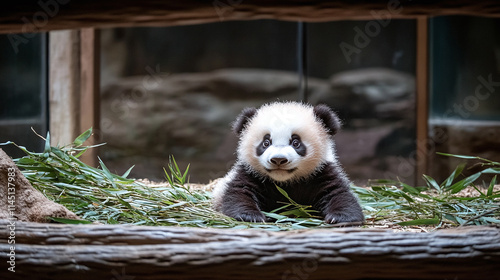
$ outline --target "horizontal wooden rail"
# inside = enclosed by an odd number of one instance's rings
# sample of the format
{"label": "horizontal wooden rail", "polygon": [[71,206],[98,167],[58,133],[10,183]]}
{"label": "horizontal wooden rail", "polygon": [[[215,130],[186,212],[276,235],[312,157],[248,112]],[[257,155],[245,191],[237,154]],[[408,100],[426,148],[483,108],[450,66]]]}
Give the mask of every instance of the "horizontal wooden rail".
{"label": "horizontal wooden rail", "polygon": [[[432,16],[451,15],[500,16],[500,2],[492,0],[482,1],[449,0],[433,1],[389,0],[367,0],[357,1],[339,0],[327,1],[311,0],[307,1],[289,0],[220,0],[202,1],[186,0],[182,1],[140,0],[103,1],[97,0],[90,1],[46,0],[35,1],[29,0],[18,0],[16,1],[4,1],[0,10],[0,33],[13,33],[46,31],[64,29],[97,28],[127,26],[157,26],[193,24],[234,20],[275,19],[281,20],[317,22],[340,20],[348,20],[359,19],[384,21],[399,18],[414,18],[424,15]],[[18,37],[11,38],[14,42],[21,43],[30,38]]]}
{"label": "horizontal wooden rail", "polygon": [[[470,227],[426,233],[395,232],[357,228],[313,230],[293,232],[271,232],[251,230],[227,230],[116,225],[65,225],[16,222],[14,231],[7,220],[0,220],[0,236],[15,236],[15,250],[11,250],[6,238],[0,239],[0,262],[4,268],[0,272],[0,279],[205,279],[358,279],[365,278],[390,279],[498,279],[500,256],[500,229],[489,227]],[[9,254],[15,254],[15,273],[8,271],[5,265],[9,260]]]}

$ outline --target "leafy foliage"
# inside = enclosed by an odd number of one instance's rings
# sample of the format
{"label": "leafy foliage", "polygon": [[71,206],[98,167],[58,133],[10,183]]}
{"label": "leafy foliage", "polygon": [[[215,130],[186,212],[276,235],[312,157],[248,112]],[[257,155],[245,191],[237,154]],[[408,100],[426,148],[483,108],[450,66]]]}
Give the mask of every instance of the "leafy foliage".
{"label": "leafy foliage", "polygon": [[[284,190],[276,186],[286,200],[283,206],[264,215],[276,221],[267,223],[255,223],[241,222],[214,211],[211,207],[211,193],[190,189],[188,182],[189,165],[182,173],[173,156],[170,158],[168,167],[164,169],[168,185],[146,185],[128,177],[133,166],[122,175],[113,174],[99,158],[100,168],[95,168],[87,165],[78,159],[86,150],[96,146],[83,146],[84,142],[92,135],[92,128],[76,138],[72,145],[61,147],[51,147],[50,142],[50,134],[47,135],[44,151],[40,153],[32,152],[11,142],[4,143],[0,145],[13,144],[26,153],[24,157],[14,160],[33,186],[50,199],[62,204],[83,219],[78,221],[55,218],[51,219],[57,222],[75,224],[94,222],[113,224],[132,224],[227,228],[253,228],[277,231],[283,230],[328,227],[332,226],[325,223],[310,206],[301,205],[292,200]],[[468,176],[463,175],[466,164],[459,165],[445,181],[439,184],[431,177],[424,175],[426,186],[420,187],[413,187],[401,182],[382,180],[370,181],[370,188],[353,187],[354,192],[358,195],[366,216],[367,225],[381,223],[398,224],[402,226],[433,225],[437,228],[443,226],[500,224],[500,192],[494,189],[497,176],[500,172],[500,163],[477,157],[448,155],[468,160],[479,160],[483,170]],[[464,197],[457,194],[469,186],[475,188],[480,194],[476,197]],[[494,174],[493,179],[482,188],[476,184],[482,174]]]}
{"label": "leafy foliage", "polygon": [[44,152],[38,153],[32,152],[23,147],[11,142],[4,143],[0,145],[13,144],[25,152],[26,156],[14,160],[34,187],[50,199],[63,205],[83,219],[78,221],[56,218],[52,218],[53,221],[74,224],[90,222],[96,222],[112,224],[158,225],[226,228],[257,228],[276,231],[311,227],[326,226],[323,221],[310,218],[292,219],[279,214],[268,214],[277,220],[272,223],[253,223],[241,222],[217,212],[211,208],[211,193],[191,190],[188,186],[188,175],[189,165],[183,173],[172,156],[168,168],[164,169],[168,185],[148,186],[133,179],[127,178],[133,166],[121,176],[112,173],[106,166],[103,161],[99,158],[100,168],[96,168],[89,166],[78,159],[87,149],[95,146],[81,146],[92,134],[91,128],[76,138],[72,145],[61,147],[50,147],[50,134],[47,135]]}
{"label": "leafy foliage", "polygon": [[[468,176],[463,175],[466,164],[459,164],[446,180],[439,184],[430,176],[424,175],[426,186],[422,187],[413,187],[401,182],[384,180],[376,180],[371,183],[371,190],[363,188],[355,187],[355,191],[363,202],[363,206],[368,213],[367,220],[374,222],[384,220],[395,222],[402,226],[425,225],[435,225],[436,227],[449,226],[477,225],[500,224],[500,191],[494,191],[497,175],[500,174],[500,163],[477,157],[446,154],[441,155],[471,160],[479,160],[479,165],[485,169]],[[456,194],[471,186],[478,192],[480,196],[466,197]],[[496,174],[487,185],[483,183],[483,187],[477,185],[477,181],[484,174]]]}

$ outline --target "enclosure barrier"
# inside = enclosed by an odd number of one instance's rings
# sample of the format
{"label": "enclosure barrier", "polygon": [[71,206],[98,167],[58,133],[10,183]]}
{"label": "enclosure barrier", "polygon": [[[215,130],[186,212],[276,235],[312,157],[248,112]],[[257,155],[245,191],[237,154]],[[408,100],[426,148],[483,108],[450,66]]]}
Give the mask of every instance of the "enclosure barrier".
{"label": "enclosure barrier", "polygon": [[[467,227],[437,231],[430,233],[393,232],[384,230],[353,228],[312,230],[288,232],[272,232],[248,230],[227,230],[167,227],[100,225],[70,225],[17,222],[15,229],[15,274],[5,268],[0,273],[0,279],[103,279],[359,279],[363,278],[390,279],[498,279],[500,275],[500,229],[493,227]],[[0,242],[0,263],[8,264],[10,246],[3,237]],[[0,236],[9,236],[8,221],[0,220]]]}

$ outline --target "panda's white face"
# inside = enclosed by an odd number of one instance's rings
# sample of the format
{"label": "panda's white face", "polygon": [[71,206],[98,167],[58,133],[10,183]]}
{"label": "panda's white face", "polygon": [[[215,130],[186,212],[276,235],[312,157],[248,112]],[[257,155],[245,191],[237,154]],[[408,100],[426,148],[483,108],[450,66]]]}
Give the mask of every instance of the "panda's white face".
{"label": "panda's white face", "polygon": [[301,179],[314,173],[322,163],[335,160],[333,148],[333,141],[326,130],[314,115],[312,106],[305,105],[300,103],[288,102],[290,103],[273,103],[260,108],[246,126],[241,136],[238,151],[238,158],[250,166],[252,170],[263,176],[281,182]]}
{"label": "panda's white face", "polygon": [[271,178],[277,181],[285,181],[290,179],[294,176],[294,172],[297,171],[301,164],[302,158],[307,155],[307,147],[301,140],[300,136],[296,134],[291,135],[291,138],[288,134],[271,136],[271,134],[266,134],[256,149],[256,156],[258,157],[259,163],[265,170]]}

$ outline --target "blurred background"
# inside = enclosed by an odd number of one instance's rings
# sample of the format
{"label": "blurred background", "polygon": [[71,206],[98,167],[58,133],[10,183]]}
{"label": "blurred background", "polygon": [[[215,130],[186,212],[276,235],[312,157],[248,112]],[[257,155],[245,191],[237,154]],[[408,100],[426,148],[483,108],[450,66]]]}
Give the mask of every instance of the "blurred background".
{"label": "blurred background", "polygon": [[[190,182],[205,183],[223,176],[235,161],[236,137],[231,133],[230,124],[243,108],[277,100],[306,100],[313,104],[326,103],[338,113],[344,124],[343,130],[335,136],[339,158],[352,180],[359,185],[365,185],[369,179],[391,179],[413,184],[421,177],[416,168],[416,93],[415,78],[417,43],[416,20],[394,20],[370,30],[369,21],[342,21],[304,24],[270,20],[220,22],[196,25],[155,28],[118,28],[101,30],[101,115],[100,142],[108,143],[97,152],[111,171],[120,174],[135,164],[131,177],[164,180],[163,166],[167,166],[169,156],[174,155],[182,170],[190,163]],[[429,127],[429,137],[426,173],[438,178],[445,178],[456,164],[454,159],[435,155],[437,151],[481,156],[500,161],[500,37],[500,19],[448,16],[429,19],[429,117],[426,121]],[[14,52],[8,37],[0,34],[0,142],[12,141],[36,150],[42,150],[43,141],[31,132],[30,126],[44,136],[48,130],[47,73],[47,35],[40,32]],[[21,155],[14,147],[3,147],[11,157]]]}

